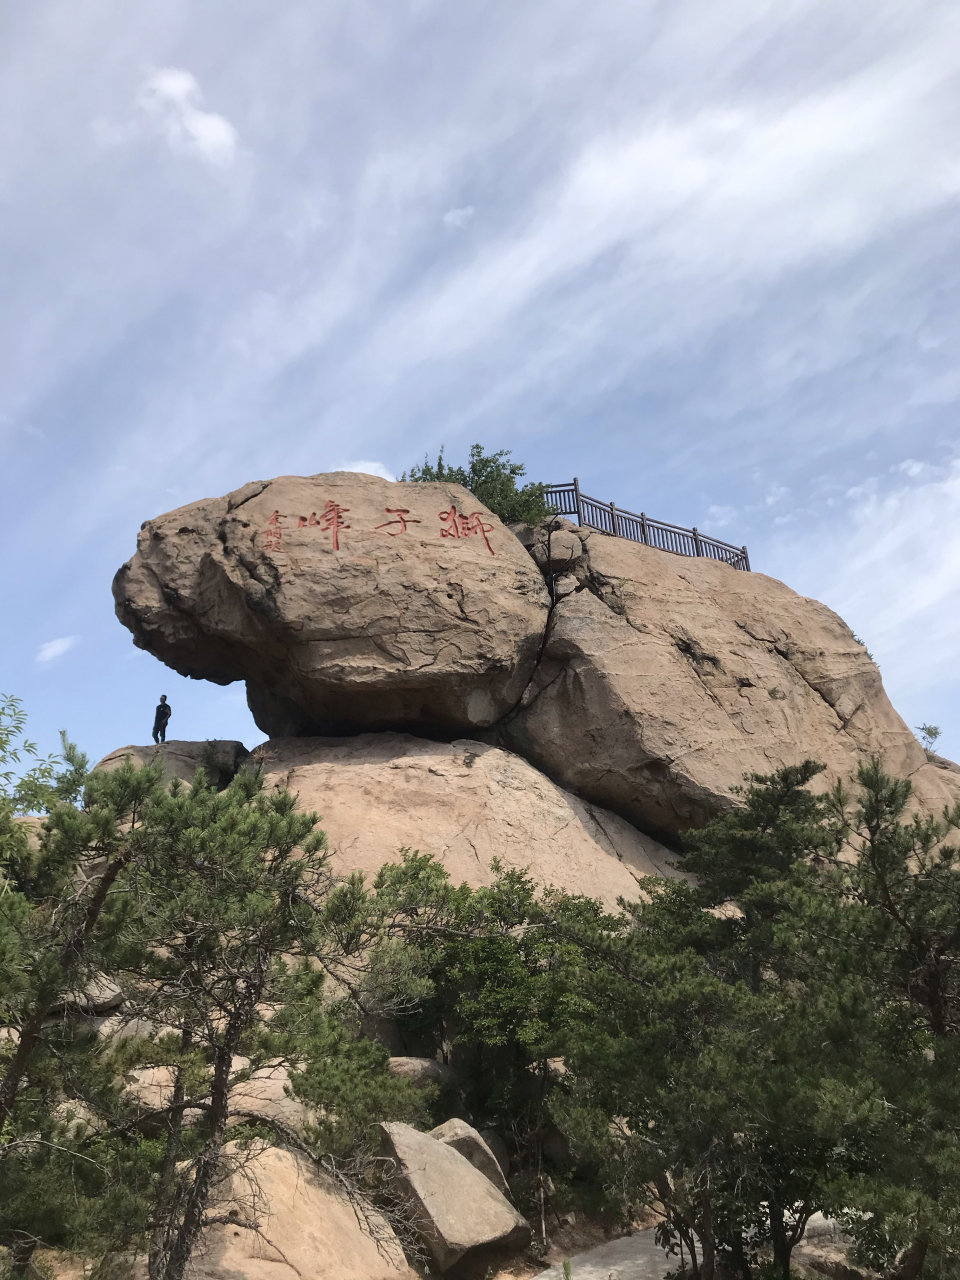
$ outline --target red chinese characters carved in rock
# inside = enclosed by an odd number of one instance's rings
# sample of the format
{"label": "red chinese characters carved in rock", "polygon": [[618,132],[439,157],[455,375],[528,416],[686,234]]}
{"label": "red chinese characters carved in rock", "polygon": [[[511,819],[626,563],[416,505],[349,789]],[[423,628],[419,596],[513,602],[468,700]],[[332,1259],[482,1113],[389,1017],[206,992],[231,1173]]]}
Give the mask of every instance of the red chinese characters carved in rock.
{"label": "red chinese characters carved in rock", "polygon": [[298,516],[298,528],[311,527],[317,527],[324,531],[332,532],[332,545],[334,550],[339,550],[339,530],[343,528],[350,528],[349,524],[345,523],[342,517],[349,509],[342,507],[332,500],[328,500],[318,519],[317,512],[312,512],[309,517]]}
{"label": "red chinese characters carved in rock", "polygon": [[[395,516],[397,518],[374,527],[378,530],[383,529],[387,531],[388,536],[395,537],[407,531],[408,524],[421,523],[420,519],[410,518],[409,509],[395,509],[385,508],[385,513]],[[393,526],[401,526],[394,531]]]}
{"label": "red chinese characters carved in rock", "polygon": [[264,538],[264,547],[266,551],[277,552],[281,550],[282,536],[282,527],[281,522],[283,518],[276,509],[267,520]]}
{"label": "red chinese characters carved in rock", "polygon": [[494,525],[484,522],[482,512],[475,512],[468,515],[460,514],[452,505],[449,510],[441,511],[438,516],[445,523],[441,531],[441,538],[467,538],[473,536],[480,536],[491,555],[495,554],[488,537],[493,530]]}

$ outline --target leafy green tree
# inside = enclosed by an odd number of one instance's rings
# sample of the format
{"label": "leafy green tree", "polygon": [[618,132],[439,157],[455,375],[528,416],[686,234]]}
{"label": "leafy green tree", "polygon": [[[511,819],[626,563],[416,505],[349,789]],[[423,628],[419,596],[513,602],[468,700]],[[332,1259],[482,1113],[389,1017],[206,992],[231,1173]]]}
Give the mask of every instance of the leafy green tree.
{"label": "leafy green tree", "polygon": [[949,838],[960,829],[960,804],[945,810],[940,818],[908,816],[911,794],[910,781],[887,776],[875,758],[858,768],[858,795],[853,803],[839,788],[832,797],[832,820],[843,836],[843,848],[825,862],[816,911],[804,913],[800,945],[825,957],[836,974],[856,974],[876,1008],[875,1032],[882,1050],[873,1068],[883,1086],[886,1121],[875,1167],[850,1183],[845,1196],[849,1220],[871,1262],[903,1280],[913,1280],[923,1268],[943,1275],[956,1267],[960,1252],[960,998],[960,848]]}
{"label": "leafy green tree", "polygon": [[652,1187],[664,1215],[660,1238],[683,1249],[694,1270],[710,1278],[719,1262],[745,1275],[761,1249],[771,1248],[778,1275],[789,1277],[790,1257],[813,1211],[838,1205],[837,1192],[871,1167],[885,1109],[875,1067],[880,1057],[874,1022],[875,1007],[861,975],[824,964],[816,946],[797,947],[796,917],[822,901],[818,864],[832,857],[845,838],[831,802],[806,791],[821,767],[810,763],[747,780],[740,807],[692,835],[678,865],[700,877],[696,886],[682,881],[645,881],[646,899],[587,932],[557,903],[553,925],[598,961],[579,968],[580,1015],[567,1036],[565,1087],[551,1101],[554,1113],[583,1150],[592,1151],[628,1213],[651,1201]]}
{"label": "leafy green tree", "polygon": [[411,467],[400,479],[418,482],[441,481],[463,485],[482,503],[505,523],[524,522],[534,525],[555,512],[547,499],[548,484],[540,482],[529,482],[520,488],[517,482],[527,473],[524,464],[510,461],[511,451],[503,449],[487,456],[479,443],[470,448],[470,458],[468,467],[448,465],[445,461],[442,447],[434,465],[425,457],[423,465]]}
{"label": "leafy green tree", "polygon": [[[516,1200],[546,1236],[546,1218],[586,1188],[565,1186],[568,1172],[551,1161],[562,1141],[550,1110],[550,1098],[556,1087],[566,1034],[578,1025],[583,1000],[577,971],[591,961],[576,942],[549,927],[549,912],[563,902],[568,920],[576,920],[583,931],[593,928],[604,915],[599,903],[541,891],[523,871],[503,869],[494,859],[495,883],[478,889],[450,885],[443,867],[417,854],[381,871],[377,881],[378,894],[433,904],[428,919],[414,912],[403,922],[409,948],[415,949],[428,986],[414,1006],[398,1018],[400,1029],[416,1052],[440,1056],[454,1065],[460,1085],[459,1102],[476,1126],[499,1129],[513,1147],[511,1184]],[[603,1194],[591,1195],[591,1209],[606,1206]]]}
{"label": "leafy green tree", "polygon": [[[91,1106],[117,1095],[111,1073],[98,1061],[96,1036],[73,1015],[89,982],[108,965],[110,894],[135,848],[142,800],[158,785],[156,772],[127,770],[111,778],[88,779],[86,758],[62,735],[62,756],[40,759],[33,744],[23,739],[24,714],[16,699],[0,701],[0,764],[18,766],[0,771],[0,1022],[6,1030],[0,1045],[0,1242],[12,1248],[14,1273],[25,1274],[38,1241],[73,1246],[105,1239],[137,1212],[137,1189],[143,1177],[138,1154],[96,1134],[87,1139]],[[72,804],[86,785],[85,807],[81,812]],[[24,814],[46,815],[42,820],[21,820]]]}
{"label": "leafy green tree", "polygon": [[[348,989],[356,986],[383,929],[380,914],[357,878],[340,883],[329,871],[324,834],[316,828],[317,814],[297,812],[289,791],[267,793],[257,773],[241,772],[222,792],[207,786],[201,770],[190,788],[176,781],[150,804],[147,850],[127,877],[128,894],[134,907],[125,923],[115,969],[126,995],[126,1017],[153,1024],[153,1032],[127,1046],[128,1060],[167,1069],[170,1098],[138,1121],[160,1126],[163,1154],[157,1182],[149,1260],[151,1280],[181,1280],[209,1213],[211,1193],[224,1171],[224,1146],[229,1139],[259,1138],[298,1148],[315,1159],[356,1151],[379,1118],[417,1117],[423,1104],[409,1084],[389,1076],[386,1052],[358,1037],[350,1023]],[[282,1069],[290,1074],[290,1091],[323,1113],[306,1134],[257,1107],[257,1081]]]}
{"label": "leafy green tree", "polygon": [[920,735],[922,744],[927,752],[932,751],[937,741],[942,736],[942,731],[939,726],[928,724],[924,724],[916,727],[917,731]]}

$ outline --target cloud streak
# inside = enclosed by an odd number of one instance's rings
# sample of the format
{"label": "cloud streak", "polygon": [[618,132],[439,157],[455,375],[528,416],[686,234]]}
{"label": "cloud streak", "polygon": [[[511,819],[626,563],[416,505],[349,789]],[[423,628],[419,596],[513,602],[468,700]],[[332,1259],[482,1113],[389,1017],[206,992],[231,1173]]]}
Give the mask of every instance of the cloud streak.
{"label": "cloud streak", "polygon": [[[5,320],[0,343],[0,441],[8,483],[5,579],[49,635],[67,609],[94,665],[117,633],[105,587],[146,517],[258,477],[352,466],[390,477],[443,445],[455,460],[474,442],[513,449],[535,478],[579,478],[587,492],[749,545],[753,564],[842,609],[879,654],[895,696],[935,673],[960,695],[948,620],[956,601],[954,516],[960,323],[951,300],[960,284],[960,171],[954,135],[960,92],[953,70],[960,14],[938,0],[849,0],[841,15],[830,1],[604,1],[491,9],[480,0],[389,6],[372,25],[365,6],[299,1],[237,19],[227,0],[145,7],[44,0],[21,8],[0,60],[0,141]],[[23,688],[41,671],[24,640]]]}
{"label": "cloud streak", "polygon": [[35,662],[42,664],[48,664],[59,658],[79,643],[81,637],[74,635],[54,639],[40,645],[35,656]]}
{"label": "cloud streak", "polygon": [[217,167],[229,166],[235,158],[238,144],[237,130],[224,116],[202,109],[203,96],[196,78],[189,72],[180,68],[168,67],[152,73],[143,83],[137,101],[139,109],[173,151],[193,155]]}

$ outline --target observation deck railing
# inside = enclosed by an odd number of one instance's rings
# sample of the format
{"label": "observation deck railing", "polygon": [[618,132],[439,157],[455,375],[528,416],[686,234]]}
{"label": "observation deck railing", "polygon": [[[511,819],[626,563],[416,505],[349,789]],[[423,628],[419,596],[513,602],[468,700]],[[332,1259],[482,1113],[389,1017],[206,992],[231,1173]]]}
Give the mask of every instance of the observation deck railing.
{"label": "observation deck railing", "polygon": [[637,514],[617,508],[613,502],[605,503],[587,496],[580,491],[578,480],[574,478],[573,482],[550,485],[545,496],[549,504],[556,507],[558,514],[573,516],[579,525],[591,528],[603,533],[624,538],[679,555],[710,558],[726,563],[739,570],[751,571],[747,546],[738,547],[700,533],[696,528],[687,529],[654,519],[643,513]]}

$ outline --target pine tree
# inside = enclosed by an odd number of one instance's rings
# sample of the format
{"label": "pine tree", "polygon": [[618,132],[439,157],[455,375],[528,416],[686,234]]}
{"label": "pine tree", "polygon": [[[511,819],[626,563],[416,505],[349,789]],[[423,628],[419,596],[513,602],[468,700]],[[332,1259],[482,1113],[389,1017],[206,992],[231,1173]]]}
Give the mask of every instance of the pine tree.
{"label": "pine tree", "polygon": [[527,473],[524,464],[509,461],[511,452],[503,449],[487,456],[480,444],[471,445],[469,467],[453,466],[445,462],[442,447],[435,465],[426,458],[421,466],[413,466],[400,479],[418,482],[441,481],[463,485],[482,503],[505,523],[521,522],[535,524],[547,518],[555,510],[547,500],[548,484],[539,482],[529,482],[520,489],[517,482]]}

